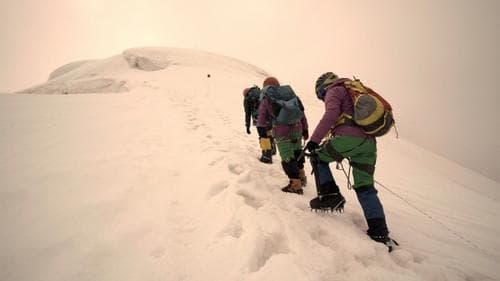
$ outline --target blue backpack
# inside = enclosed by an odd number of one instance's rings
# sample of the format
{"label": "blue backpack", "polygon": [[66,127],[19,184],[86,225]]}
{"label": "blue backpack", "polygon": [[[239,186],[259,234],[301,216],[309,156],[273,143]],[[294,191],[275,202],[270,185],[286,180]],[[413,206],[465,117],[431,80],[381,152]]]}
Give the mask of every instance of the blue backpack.
{"label": "blue backpack", "polygon": [[272,116],[272,121],[274,125],[292,125],[298,123],[302,119],[304,109],[302,103],[296,95],[291,87],[287,85],[281,86],[274,86],[270,85],[272,86],[267,86],[262,89],[263,96],[267,96],[270,101],[273,109]]}

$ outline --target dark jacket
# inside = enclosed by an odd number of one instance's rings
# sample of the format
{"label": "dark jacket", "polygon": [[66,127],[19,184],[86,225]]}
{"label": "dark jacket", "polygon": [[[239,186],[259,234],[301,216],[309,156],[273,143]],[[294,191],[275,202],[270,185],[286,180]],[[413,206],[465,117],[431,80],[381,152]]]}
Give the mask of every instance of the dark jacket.
{"label": "dark jacket", "polygon": [[243,103],[245,112],[245,124],[247,128],[251,125],[250,121],[252,118],[252,124],[255,125],[257,124],[258,110],[260,102],[260,98],[261,94],[260,88],[256,86],[252,86],[254,87],[249,88],[247,92],[245,93],[244,94],[244,99]]}
{"label": "dark jacket", "polygon": [[250,122],[252,119],[252,125],[256,125],[257,121],[259,102],[259,100],[254,98],[249,95],[246,95],[243,102],[245,114],[245,124],[248,128],[251,124]]}

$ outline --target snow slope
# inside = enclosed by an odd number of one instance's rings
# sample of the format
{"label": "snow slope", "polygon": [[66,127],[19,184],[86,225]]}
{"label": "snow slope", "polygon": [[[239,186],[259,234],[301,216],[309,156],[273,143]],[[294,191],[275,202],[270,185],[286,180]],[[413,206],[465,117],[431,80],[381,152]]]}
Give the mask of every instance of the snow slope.
{"label": "snow slope", "polygon": [[[278,188],[287,182],[277,157],[272,165],[260,164],[256,131],[252,127],[252,135],[245,134],[241,92],[245,86],[261,83],[266,72],[248,64],[222,56],[178,49],[141,48],[126,51],[121,55],[59,69],[49,82],[25,93],[61,93],[68,90],[74,81],[81,80],[81,88],[101,93],[102,86],[91,81],[106,79],[121,81],[128,91],[113,95],[90,93],[83,95],[30,95],[10,94],[0,95],[0,179],[0,280],[368,280],[499,280],[500,184],[393,136],[380,138],[376,177],[392,235],[403,246],[389,254],[383,246],[372,242],[364,233],[366,225],[353,191],[345,189],[345,180],[339,171],[334,172],[348,201],[344,214],[317,214],[309,210],[307,201],[316,195],[312,176],[303,196],[284,194]],[[310,124],[314,127],[322,113],[322,105],[310,93],[299,93],[305,104]]]}
{"label": "snow slope", "polygon": [[239,73],[251,73],[266,76],[266,72],[259,68],[239,60],[210,53],[174,48],[134,48],[125,50],[122,54],[100,60],[87,60],[72,62],[58,68],[51,73],[47,82],[18,92],[28,94],[70,94],[93,93],[114,93],[127,92],[139,83],[148,81],[141,81],[145,71],[157,71],[178,66],[205,69],[209,71],[216,69]]}

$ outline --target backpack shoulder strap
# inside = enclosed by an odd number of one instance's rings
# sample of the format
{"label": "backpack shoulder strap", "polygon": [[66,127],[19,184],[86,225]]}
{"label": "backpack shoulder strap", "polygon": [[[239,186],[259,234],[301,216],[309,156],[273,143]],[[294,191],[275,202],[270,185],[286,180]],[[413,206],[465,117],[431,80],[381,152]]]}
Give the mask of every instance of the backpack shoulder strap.
{"label": "backpack shoulder strap", "polygon": [[[360,80],[354,77],[354,81],[349,79],[343,82],[342,84],[346,90],[351,99],[353,104],[354,104],[357,98],[361,95],[366,93],[366,87],[362,84]],[[344,112],[342,112],[338,119],[336,121],[334,128],[339,125],[343,125],[356,126],[355,122],[353,120],[353,116],[348,114]]]}

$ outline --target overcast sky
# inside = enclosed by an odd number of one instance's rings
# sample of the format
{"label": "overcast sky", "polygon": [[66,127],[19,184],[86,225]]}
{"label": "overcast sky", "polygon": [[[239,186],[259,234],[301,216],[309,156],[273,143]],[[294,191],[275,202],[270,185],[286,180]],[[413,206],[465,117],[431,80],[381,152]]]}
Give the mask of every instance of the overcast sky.
{"label": "overcast sky", "polygon": [[187,0],[50,0],[46,1],[24,0],[0,1],[0,92],[11,92],[45,82],[52,70],[71,61],[107,57],[121,53],[124,49],[142,46],[168,46],[200,49],[239,58],[263,68],[294,87],[302,95],[312,95],[314,81],[323,71],[333,71],[342,76],[357,76],[389,98],[394,107],[400,133],[404,137],[500,181],[500,135],[499,90],[496,82],[500,76],[500,1],[494,0],[473,1],[451,0],[395,1],[273,0],[238,1],[234,0],[191,1]]}

